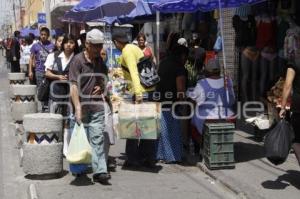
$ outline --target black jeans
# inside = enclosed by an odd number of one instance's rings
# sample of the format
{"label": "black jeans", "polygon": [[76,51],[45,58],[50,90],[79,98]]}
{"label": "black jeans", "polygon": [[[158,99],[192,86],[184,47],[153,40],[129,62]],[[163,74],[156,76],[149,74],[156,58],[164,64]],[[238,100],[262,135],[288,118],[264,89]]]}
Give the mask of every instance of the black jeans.
{"label": "black jeans", "polygon": [[246,101],[254,100],[255,101],[257,97],[257,73],[259,61],[258,57],[255,61],[251,60],[243,54],[242,53],[241,62],[242,77],[241,82],[241,97],[243,102],[248,102]]}
{"label": "black jeans", "polygon": [[[125,149],[128,162],[141,162],[145,161],[154,162],[156,159],[156,140],[141,140],[131,139],[127,139],[126,144],[126,149]],[[148,95],[143,98],[144,101],[153,101],[153,92],[149,92]],[[135,97],[133,95],[133,101],[135,101]]]}
{"label": "black jeans", "polygon": [[19,73],[20,71],[20,65],[19,60],[15,61],[12,61],[11,64],[11,72],[14,73]]}
{"label": "black jeans", "polygon": [[259,88],[260,96],[262,97],[266,96],[267,92],[270,88],[272,84],[273,82],[274,84],[275,72],[276,68],[275,67],[276,58],[271,61],[263,57],[261,57],[260,74],[260,84]]}

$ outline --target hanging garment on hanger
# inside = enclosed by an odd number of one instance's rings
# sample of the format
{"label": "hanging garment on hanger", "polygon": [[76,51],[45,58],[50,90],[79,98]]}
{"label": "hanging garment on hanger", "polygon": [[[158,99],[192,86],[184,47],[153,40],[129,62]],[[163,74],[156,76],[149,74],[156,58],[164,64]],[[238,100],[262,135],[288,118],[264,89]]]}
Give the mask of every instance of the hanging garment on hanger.
{"label": "hanging garment on hanger", "polygon": [[284,57],[289,60],[292,61],[296,59],[300,58],[300,28],[298,27],[294,27],[296,28],[292,28],[287,31],[284,43]]}
{"label": "hanging garment on hanger", "polygon": [[256,23],[254,17],[254,16],[249,15],[248,18],[248,20],[244,21],[237,15],[235,15],[232,22],[233,24],[233,28],[234,28],[236,33],[235,44],[237,47],[241,47],[243,48],[249,46],[255,46],[256,42]]}
{"label": "hanging garment on hanger", "polygon": [[258,49],[262,49],[265,47],[270,47],[275,48],[276,46],[276,24],[274,20],[266,21],[268,20],[260,20],[262,21],[258,22],[257,29],[257,35],[256,46]]}

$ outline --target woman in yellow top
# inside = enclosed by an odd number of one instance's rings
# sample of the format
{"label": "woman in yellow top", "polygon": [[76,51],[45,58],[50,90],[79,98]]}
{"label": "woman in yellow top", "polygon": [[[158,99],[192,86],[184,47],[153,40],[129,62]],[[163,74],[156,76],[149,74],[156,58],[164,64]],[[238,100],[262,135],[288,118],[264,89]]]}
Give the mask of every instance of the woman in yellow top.
{"label": "woman in yellow top", "polygon": [[[146,94],[148,94],[147,99],[151,99],[151,92],[155,88],[145,88],[141,85],[139,76],[138,71],[137,65],[140,59],[144,57],[142,50],[137,46],[129,43],[128,36],[124,33],[119,33],[113,35],[112,39],[116,47],[117,48],[122,51],[121,62],[124,74],[124,78],[131,83],[131,90],[134,95],[134,99],[135,103],[140,103],[146,99],[142,97]],[[152,168],[155,166],[155,141],[151,140],[143,140],[127,139],[126,144],[126,150],[127,160],[123,166],[128,167],[133,167],[146,166]]]}

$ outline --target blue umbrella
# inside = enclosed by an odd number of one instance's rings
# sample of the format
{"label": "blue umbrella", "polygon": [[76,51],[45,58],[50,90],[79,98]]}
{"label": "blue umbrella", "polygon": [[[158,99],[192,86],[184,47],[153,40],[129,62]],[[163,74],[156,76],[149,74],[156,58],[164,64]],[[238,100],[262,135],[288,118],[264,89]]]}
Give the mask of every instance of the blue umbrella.
{"label": "blue umbrella", "polygon": [[153,11],[150,5],[147,0],[81,0],[80,3],[73,7],[70,12],[66,13],[64,17],[64,21],[84,22],[89,21],[103,21],[111,24],[119,19],[131,19],[139,16],[143,16],[152,15]]}
{"label": "blue umbrella", "polygon": [[[37,37],[41,36],[40,35],[40,30],[36,29],[34,29],[33,34]],[[56,31],[54,30],[50,30],[50,34],[53,36],[57,35],[56,34]]]}
{"label": "blue umbrella", "polygon": [[35,29],[28,28],[24,28],[20,30],[20,33],[22,37],[26,37],[27,36],[31,33],[33,33],[34,35]]}
{"label": "blue umbrella", "polygon": [[204,11],[209,11],[217,9],[221,6],[221,8],[229,8],[238,7],[242,6],[246,4],[253,4],[260,3],[265,1],[267,0],[159,0],[158,2],[153,5],[153,7],[157,10],[161,12],[167,13],[182,12],[195,12],[199,10]]}

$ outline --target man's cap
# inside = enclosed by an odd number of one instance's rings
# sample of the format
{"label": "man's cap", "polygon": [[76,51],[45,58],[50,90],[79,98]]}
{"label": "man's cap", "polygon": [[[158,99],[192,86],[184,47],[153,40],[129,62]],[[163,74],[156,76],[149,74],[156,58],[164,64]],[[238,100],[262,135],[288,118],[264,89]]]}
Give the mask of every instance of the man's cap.
{"label": "man's cap", "polygon": [[114,33],[112,37],[113,40],[123,43],[128,43],[129,41],[129,40],[126,33]]}
{"label": "man's cap", "polygon": [[82,30],[80,30],[80,35],[85,34],[86,34],[86,30],[84,29]]}
{"label": "man's cap", "polygon": [[100,30],[96,29],[92,29],[91,31],[87,32],[86,37],[86,41],[93,44],[103,44],[105,42],[104,39],[104,35]]}
{"label": "man's cap", "polygon": [[180,45],[182,45],[186,47],[188,47],[188,44],[186,39],[185,38],[182,38],[178,39],[177,43]]}

